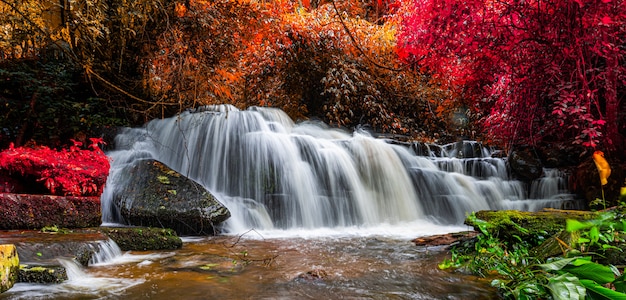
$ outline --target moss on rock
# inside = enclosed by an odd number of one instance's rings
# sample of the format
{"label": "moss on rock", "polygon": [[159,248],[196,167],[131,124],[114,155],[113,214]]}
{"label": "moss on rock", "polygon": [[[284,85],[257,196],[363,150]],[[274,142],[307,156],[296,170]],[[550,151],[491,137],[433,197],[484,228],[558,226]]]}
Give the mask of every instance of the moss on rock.
{"label": "moss on rock", "polygon": [[19,259],[15,245],[9,244],[7,245],[0,245],[0,293],[4,292],[13,287],[18,278],[19,266]]}
{"label": "moss on rock", "polygon": [[[475,214],[478,219],[486,221],[492,225],[487,229],[491,235],[496,236],[505,241],[516,241],[517,237],[530,243],[536,245],[543,240],[560,232],[565,226],[567,219],[575,219],[580,221],[593,219],[597,216],[597,212],[566,210],[545,209],[538,212],[529,212],[513,210],[491,211],[480,211]],[[469,218],[465,220],[465,224],[472,226],[478,230],[477,226]]]}
{"label": "moss on rock", "polygon": [[113,240],[119,246],[122,251],[128,251],[133,250],[137,251],[158,250],[172,250],[182,248],[182,240],[177,235],[175,231],[171,229],[146,227],[101,227],[99,230]]}
{"label": "moss on rock", "polygon": [[68,279],[67,273],[65,268],[61,266],[54,266],[32,265],[21,265],[19,271],[18,280],[19,282],[34,283],[60,283]]}

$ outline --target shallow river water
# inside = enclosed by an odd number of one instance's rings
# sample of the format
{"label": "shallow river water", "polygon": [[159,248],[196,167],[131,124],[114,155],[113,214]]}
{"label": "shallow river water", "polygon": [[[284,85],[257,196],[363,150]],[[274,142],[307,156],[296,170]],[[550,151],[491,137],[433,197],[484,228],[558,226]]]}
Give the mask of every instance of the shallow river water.
{"label": "shallow river water", "polygon": [[489,286],[489,282],[480,278],[438,270],[437,265],[446,255],[439,247],[425,248],[416,247],[408,238],[395,236],[350,234],[344,233],[336,235],[326,233],[322,236],[295,234],[281,235],[251,231],[239,236],[195,237],[184,238],[183,248],[173,251],[127,252],[109,257],[105,262],[93,264],[86,268],[79,267],[72,262],[64,260],[59,261],[68,269],[70,280],[58,285],[40,285],[20,283],[0,297],[4,299],[496,299],[495,290]]}

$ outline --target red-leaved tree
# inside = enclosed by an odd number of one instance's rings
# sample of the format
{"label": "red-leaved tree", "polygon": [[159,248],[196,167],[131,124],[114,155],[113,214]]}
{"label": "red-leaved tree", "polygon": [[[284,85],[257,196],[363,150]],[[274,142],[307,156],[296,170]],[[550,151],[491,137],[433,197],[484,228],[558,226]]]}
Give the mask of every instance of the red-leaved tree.
{"label": "red-leaved tree", "polygon": [[460,96],[470,100],[475,110],[483,115],[484,126],[490,136],[502,142],[509,143],[570,140],[588,147],[602,147],[623,152],[625,118],[626,48],[626,3],[622,0],[578,0],[572,1],[550,0],[545,1],[481,0],[458,1],[454,0],[406,0],[401,12],[403,19],[398,38],[398,53],[404,60],[445,79]]}

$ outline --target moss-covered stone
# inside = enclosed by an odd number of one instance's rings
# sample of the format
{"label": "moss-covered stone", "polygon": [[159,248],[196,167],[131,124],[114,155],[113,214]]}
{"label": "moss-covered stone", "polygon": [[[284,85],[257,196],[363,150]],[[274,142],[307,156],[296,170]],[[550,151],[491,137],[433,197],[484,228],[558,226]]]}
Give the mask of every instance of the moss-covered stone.
{"label": "moss-covered stone", "polygon": [[117,208],[124,220],[128,224],[140,226],[170,228],[182,235],[213,235],[217,233],[217,226],[231,216],[227,208],[214,197],[208,190],[198,183],[169,168],[162,163],[154,160],[142,160],[130,165],[123,171],[130,180],[126,181],[117,187],[113,197],[113,206]]}
{"label": "moss-covered stone", "polygon": [[13,287],[18,278],[19,266],[19,259],[15,245],[9,244],[7,245],[0,245],[0,293],[2,293]]}
{"label": "moss-covered stone", "polygon": [[28,283],[60,283],[68,279],[67,273],[65,268],[61,266],[47,266],[25,265],[21,265],[19,270],[18,281]]}
{"label": "moss-covered stone", "polygon": [[144,227],[101,227],[99,230],[104,234],[114,241],[115,241],[122,251],[127,251],[134,250],[138,251],[157,250],[172,250],[182,248],[182,240],[177,235],[175,231],[171,229]]}
{"label": "moss-covered stone", "polygon": [[[516,241],[517,237],[530,243],[535,245],[542,241],[541,237],[547,238],[560,232],[565,226],[567,219],[574,219],[582,221],[592,219],[597,216],[597,212],[566,210],[545,209],[538,212],[528,212],[513,210],[491,211],[480,211],[475,214],[477,218],[488,222],[492,225],[488,229],[490,234],[506,241]],[[478,230],[478,228],[469,217],[464,223],[471,226]]]}

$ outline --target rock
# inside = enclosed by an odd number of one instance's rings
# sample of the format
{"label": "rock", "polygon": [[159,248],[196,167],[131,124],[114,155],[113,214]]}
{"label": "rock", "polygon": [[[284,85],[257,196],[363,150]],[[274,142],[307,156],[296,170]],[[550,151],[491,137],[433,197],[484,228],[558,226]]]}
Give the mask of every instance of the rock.
{"label": "rock", "polygon": [[325,270],[321,269],[314,269],[314,270],[307,271],[309,272],[299,274],[295,279],[295,281],[311,281],[315,282],[325,280],[328,276],[327,272]]}
{"label": "rock", "polygon": [[181,248],[183,243],[181,239],[176,234],[176,232],[170,229],[141,227],[101,227],[99,230],[113,240],[119,246],[122,251],[129,251],[133,250],[137,251],[160,250],[172,250]]}
{"label": "rock", "polygon": [[444,234],[428,236],[420,237],[411,241],[417,246],[447,246],[446,248],[469,240],[475,237],[478,233],[475,231],[467,231],[463,232],[460,232]]}
{"label": "rock", "polygon": [[56,284],[62,282],[68,279],[67,273],[65,268],[61,266],[27,265],[22,265],[19,270],[18,281],[26,283],[45,283],[43,284],[52,283]]}
{"label": "rock", "polygon": [[564,168],[577,165],[581,162],[581,157],[585,150],[585,148],[579,145],[575,145],[567,143],[552,143],[548,144],[540,145],[537,147],[541,160],[546,167],[551,168]]}
{"label": "rock", "polygon": [[56,232],[48,232],[28,230],[12,231],[5,231],[0,234],[0,243],[10,243],[15,245],[19,253],[20,261],[25,264],[42,265],[57,265],[57,258],[74,259],[84,266],[87,266],[91,258],[98,250],[101,244],[106,242],[109,239],[101,233],[91,229],[83,229],[71,231],[61,229]]}
{"label": "rock", "polygon": [[4,245],[0,245],[0,294],[10,289],[16,283],[18,279],[19,267],[19,259],[15,245],[9,244]]}
{"label": "rock", "polygon": [[214,235],[216,230],[215,226],[223,222],[230,216],[230,212],[203,187],[199,184],[155,160],[142,160],[124,170],[130,180],[124,185],[120,186],[113,198],[113,202],[129,225],[169,228],[173,229],[180,235]]}
{"label": "rock", "polygon": [[[498,236],[501,240],[514,242],[518,241],[517,237],[528,242],[533,246],[539,244],[543,239],[536,240],[536,236],[547,238],[560,232],[565,226],[567,219],[573,219],[581,221],[593,219],[597,216],[597,212],[567,210],[545,209],[538,212],[528,212],[512,210],[492,211],[480,211],[475,214],[478,219],[486,221],[494,225],[486,229],[493,235]],[[477,230],[479,230],[478,226],[469,218],[465,220],[465,224],[472,226]]]}
{"label": "rock", "polygon": [[83,197],[65,196],[22,194],[0,193],[0,230],[21,229],[39,229],[48,226],[55,226],[67,228],[82,228],[98,226],[102,223],[101,218],[100,197]]}
{"label": "rock", "polygon": [[520,148],[511,151],[508,157],[507,162],[514,176],[522,180],[526,181],[530,181],[534,180],[538,178],[542,175],[543,171],[543,166],[540,160],[537,156],[534,149],[530,147],[518,147]]}

